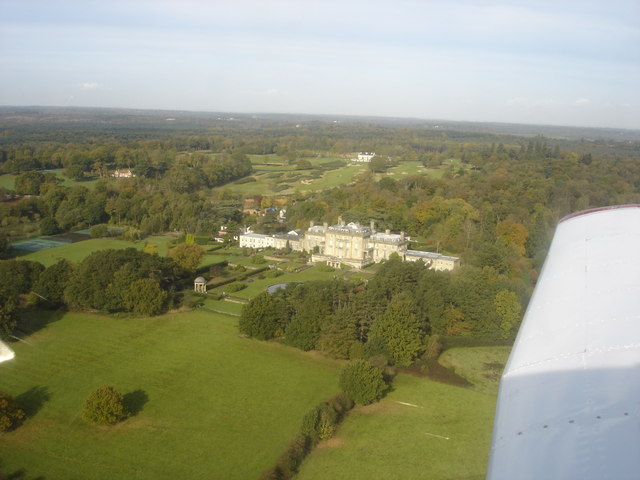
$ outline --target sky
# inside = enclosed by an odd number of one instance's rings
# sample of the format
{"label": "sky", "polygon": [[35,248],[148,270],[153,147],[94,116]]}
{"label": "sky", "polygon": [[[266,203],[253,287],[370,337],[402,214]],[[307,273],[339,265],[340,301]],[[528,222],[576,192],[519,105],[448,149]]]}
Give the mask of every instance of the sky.
{"label": "sky", "polygon": [[81,0],[0,0],[0,105],[83,106],[249,113],[291,113],[409,117],[433,119],[640,129],[640,0],[386,0],[179,0]]}

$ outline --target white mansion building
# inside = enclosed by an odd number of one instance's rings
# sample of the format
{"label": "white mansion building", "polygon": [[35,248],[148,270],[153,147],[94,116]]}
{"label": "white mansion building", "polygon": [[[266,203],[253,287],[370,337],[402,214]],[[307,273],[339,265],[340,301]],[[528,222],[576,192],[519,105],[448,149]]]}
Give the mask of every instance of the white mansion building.
{"label": "white mansion building", "polygon": [[403,233],[394,234],[387,230],[383,233],[377,232],[373,220],[368,227],[353,222],[345,224],[340,217],[338,224],[330,226],[326,223],[321,226],[312,224],[305,234],[297,229],[286,234],[267,235],[252,233],[246,233],[239,236],[240,247],[255,248],[253,249],[268,248],[283,249],[288,247],[295,251],[305,251],[312,252],[311,262],[325,262],[332,267],[339,267],[343,264],[360,269],[370,264],[386,260],[395,252],[404,261],[420,261],[430,268],[437,270],[452,270],[461,264],[459,258],[440,254],[407,249],[408,240]]}

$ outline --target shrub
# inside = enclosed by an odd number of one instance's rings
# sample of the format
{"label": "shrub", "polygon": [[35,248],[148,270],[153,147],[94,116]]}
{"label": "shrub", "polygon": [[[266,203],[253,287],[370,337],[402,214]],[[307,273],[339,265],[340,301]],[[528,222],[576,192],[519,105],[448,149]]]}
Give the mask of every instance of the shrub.
{"label": "shrub", "polygon": [[18,403],[10,396],[1,392],[0,393],[0,432],[4,432],[12,430],[21,425],[26,415]]}
{"label": "shrub", "polygon": [[284,478],[292,478],[297,473],[298,469],[307,454],[308,454],[310,447],[309,437],[303,435],[299,435],[291,441],[284,453],[279,457],[276,468]]}
{"label": "shrub", "polygon": [[321,406],[316,406],[304,415],[301,430],[302,435],[307,436],[310,440],[312,445],[314,445],[318,442],[320,438],[319,433],[319,426]]}
{"label": "shrub", "polygon": [[239,291],[245,288],[246,288],[246,284],[242,282],[232,282],[225,287],[225,291],[228,293],[231,293]]}
{"label": "shrub", "polygon": [[285,480],[286,478],[278,467],[273,467],[264,471],[259,478],[259,480]]}
{"label": "shrub", "polygon": [[171,258],[179,265],[190,272],[194,272],[197,268],[204,254],[204,249],[195,243],[181,243],[167,252],[167,257]]}
{"label": "shrub", "polygon": [[354,360],[359,359],[363,359],[365,356],[365,351],[363,342],[357,341],[353,342],[353,343],[349,349],[349,359]]}
{"label": "shrub", "polygon": [[167,292],[163,290],[157,281],[149,278],[142,278],[131,283],[129,288],[123,292],[122,297],[124,305],[128,311],[133,311],[136,315],[153,316],[158,315],[164,311],[169,296]]}
{"label": "shrub", "polygon": [[103,425],[112,425],[126,418],[127,415],[125,411],[123,395],[111,386],[103,385],[90,393],[85,402],[82,416],[85,421],[92,423]]}
{"label": "shrub", "polygon": [[91,227],[90,228],[90,233],[92,237],[97,238],[106,237],[109,235],[109,231],[107,225],[103,224],[98,224],[100,225],[95,225]]}
{"label": "shrub", "polygon": [[48,217],[40,220],[40,230],[42,235],[54,235],[60,232],[60,228],[57,221],[53,218]]}
{"label": "shrub", "polygon": [[437,359],[442,351],[442,346],[439,335],[435,334],[430,336],[426,336],[424,341],[425,345],[425,351],[422,358],[429,360],[433,360]]}
{"label": "shrub", "polygon": [[257,180],[255,177],[249,176],[251,177],[245,177],[235,181],[234,183],[237,185],[255,182],[257,182]]}
{"label": "shrub", "polygon": [[340,374],[339,381],[340,388],[356,403],[360,405],[367,405],[378,400],[383,396],[387,386],[384,380],[382,371],[365,360],[356,360],[343,368]]}
{"label": "shrub", "polygon": [[264,275],[269,278],[274,278],[283,275],[283,272],[279,270],[273,269],[275,270],[270,270],[265,273]]}
{"label": "shrub", "polygon": [[321,272],[332,272],[336,270],[332,267],[326,264],[321,264],[317,266],[317,270]]}
{"label": "shrub", "polygon": [[253,255],[250,259],[250,263],[255,264],[264,264],[268,262],[266,261],[262,255]]}
{"label": "shrub", "polygon": [[340,392],[326,403],[336,412],[337,416],[337,422],[340,422],[346,413],[353,408],[354,404],[353,400],[344,392]]}

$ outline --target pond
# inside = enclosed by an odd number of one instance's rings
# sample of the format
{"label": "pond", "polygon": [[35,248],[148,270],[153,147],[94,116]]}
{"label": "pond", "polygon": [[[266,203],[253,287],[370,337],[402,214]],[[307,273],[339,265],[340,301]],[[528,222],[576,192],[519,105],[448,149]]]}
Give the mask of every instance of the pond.
{"label": "pond", "polygon": [[279,283],[271,285],[267,287],[266,291],[271,294],[272,294],[281,289],[286,289],[289,285],[293,284],[297,284],[300,282],[285,282],[283,283]]}

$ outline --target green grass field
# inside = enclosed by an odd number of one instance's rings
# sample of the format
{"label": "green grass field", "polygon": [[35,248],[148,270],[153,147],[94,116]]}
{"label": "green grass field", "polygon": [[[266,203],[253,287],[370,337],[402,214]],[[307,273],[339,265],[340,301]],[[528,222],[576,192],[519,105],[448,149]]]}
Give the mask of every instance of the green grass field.
{"label": "green grass field", "polygon": [[444,352],[439,358],[439,362],[443,365],[474,384],[474,389],[488,394],[497,395],[498,383],[512,347],[498,347],[453,348]]}
{"label": "green grass field", "polygon": [[473,390],[451,386],[401,374],[395,378],[392,391],[378,404],[356,408],[339,428],[335,437],[321,444],[305,461],[295,480],[388,480],[423,480],[480,480],[485,478],[496,398]]}
{"label": "green grass field", "polygon": [[8,174],[2,174],[4,175],[0,175],[0,187],[12,190],[15,188],[15,181],[16,175]]}
{"label": "green grass field", "polygon": [[110,238],[105,238],[91,239],[48,249],[28,253],[18,250],[16,252],[21,260],[28,260],[37,261],[48,267],[63,258],[74,262],[78,262],[82,260],[93,252],[105,249],[123,249],[132,247],[140,250],[144,248],[146,242],[156,246],[160,255],[165,255],[167,250],[167,242],[170,237],[160,236],[154,236],[138,242],[132,242]]}
{"label": "green grass field", "polygon": [[[30,415],[25,424],[15,431],[0,436],[0,455],[2,471],[12,473],[24,468],[26,478],[67,479],[213,479],[252,479],[272,464],[299,428],[301,418],[308,409],[337,392],[337,362],[277,344],[261,342],[237,337],[236,319],[201,310],[149,319],[119,319],[87,314],[68,313],[27,338],[28,343],[14,343],[17,358],[0,366],[0,389],[22,400]],[[98,427],[85,424],[80,418],[83,402],[90,391],[103,384],[111,384],[121,391],[137,413],[116,427]]]}
{"label": "green grass field", "polygon": [[[261,279],[256,277],[252,277],[251,281],[245,289],[232,293],[232,295],[248,299],[250,299],[262,292],[265,291],[268,286],[279,283],[294,282],[303,282],[317,280],[329,280],[333,279],[335,275],[340,275],[340,272],[323,272],[318,270],[317,267],[311,267],[298,273],[285,273],[280,276],[272,278],[268,277]],[[224,291],[224,285],[215,289],[218,291]]]}
{"label": "green grass field", "polygon": [[[90,177],[85,180],[79,181],[73,180],[64,175],[64,170],[60,169],[50,170],[53,173],[62,181],[59,185],[70,187],[79,185],[90,189],[94,188],[98,178],[96,177]],[[8,174],[0,175],[0,186],[12,190],[15,188],[15,179],[18,175]]]}

